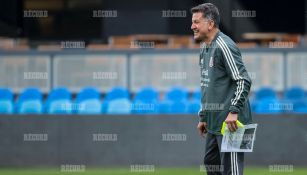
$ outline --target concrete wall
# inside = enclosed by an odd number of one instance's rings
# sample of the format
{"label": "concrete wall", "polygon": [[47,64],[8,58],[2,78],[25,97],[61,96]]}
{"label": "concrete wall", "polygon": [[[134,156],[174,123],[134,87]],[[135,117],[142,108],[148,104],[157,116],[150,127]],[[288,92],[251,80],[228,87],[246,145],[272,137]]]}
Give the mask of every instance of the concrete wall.
{"label": "concrete wall", "polygon": [[[0,166],[4,167],[9,166],[19,167],[30,166],[58,166],[67,164],[93,166],[128,166],[136,164],[143,164],[159,166],[200,166],[202,162],[205,145],[204,139],[199,136],[196,129],[197,120],[196,116],[180,115],[158,116],[144,115],[131,116],[125,115],[117,116],[115,115],[101,116],[12,116],[0,116]],[[269,165],[278,164],[307,165],[307,115],[258,115],[254,117],[255,123],[259,123],[254,150],[254,152],[246,154],[247,165]]]}

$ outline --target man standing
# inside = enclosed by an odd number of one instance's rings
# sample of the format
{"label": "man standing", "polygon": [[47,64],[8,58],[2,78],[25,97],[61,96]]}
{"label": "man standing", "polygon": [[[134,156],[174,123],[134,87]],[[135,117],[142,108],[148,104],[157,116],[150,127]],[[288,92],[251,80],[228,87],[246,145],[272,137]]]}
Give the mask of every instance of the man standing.
{"label": "man standing", "polygon": [[230,131],[234,132],[238,127],[236,123],[237,120],[244,124],[250,124],[252,120],[248,95],[251,85],[251,80],[242,61],[240,50],[233,41],[219,30],[219,25],[220,19],[219,12],[216,6],[210,3],[204,3],[191,9],[192,17],[192,24],[191,28],[194,33],[194,39],[201,42],[201,50],[199,63],[201,71],[201,108],[199,112],[200,120],[197,127],[202,137],[206,132],[206,150],[204,159],[204,163],[208,174],[239,175],[243,175],[244,153],[240,152],[221,152],[221,144],[222,140],[221,129],[222,124],[225,120]]}

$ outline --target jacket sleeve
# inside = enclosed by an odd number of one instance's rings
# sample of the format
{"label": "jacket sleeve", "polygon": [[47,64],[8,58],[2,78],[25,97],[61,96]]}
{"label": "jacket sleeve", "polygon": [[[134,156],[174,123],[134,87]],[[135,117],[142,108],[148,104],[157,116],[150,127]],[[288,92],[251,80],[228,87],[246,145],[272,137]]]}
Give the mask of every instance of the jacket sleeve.
{"label": "jacket sleeve", "polygon": [[233,92],[233,97],[231,100],[231,104],[229,110],[229,112],[234,112],[239,113],[243,107],[245,103],[245,102],[248,98],[248,96],[250,89],[252,83],[247,71],[242,60],[241,54],[239,48],[234,44],[228,44],[228,45],[223,41],[220,40],[219,44],[221,49],[222,57],[227,73],[236,84],[236,86]]}
{"label": "jacket sleeve", "polygon": [[198,113],[199,118],[199,122],[207,122],[207,119],[204,113],[204,110],[201,108],[203,107],[201,107]]}

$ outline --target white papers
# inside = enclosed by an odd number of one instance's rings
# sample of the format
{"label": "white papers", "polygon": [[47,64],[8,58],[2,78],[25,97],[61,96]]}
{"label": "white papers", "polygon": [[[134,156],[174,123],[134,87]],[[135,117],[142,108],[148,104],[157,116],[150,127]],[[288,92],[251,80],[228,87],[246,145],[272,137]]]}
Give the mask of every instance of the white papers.
{"label": "white papers", "polygon": [[238,129],[234,132],[230,132],[226,125],[225,132],[223,136],[221,148],[221,152],[252,152],[253,150],[253,146],[255,138],[256,128],[257,130],[257,124],[248,124],[250,125],[245,125],[242,127],[238,127]]}

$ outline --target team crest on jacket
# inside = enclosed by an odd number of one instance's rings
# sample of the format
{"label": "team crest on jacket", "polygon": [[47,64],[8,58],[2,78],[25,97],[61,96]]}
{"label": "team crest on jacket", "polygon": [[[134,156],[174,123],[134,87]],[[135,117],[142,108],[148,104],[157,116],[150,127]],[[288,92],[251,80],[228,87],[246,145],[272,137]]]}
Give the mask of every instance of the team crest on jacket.
{"label": "team crest on jacket", "polygon": [[214,63],[213,61],[213,57],[210,57],[209,63],[209,67],[213,67]]}

